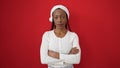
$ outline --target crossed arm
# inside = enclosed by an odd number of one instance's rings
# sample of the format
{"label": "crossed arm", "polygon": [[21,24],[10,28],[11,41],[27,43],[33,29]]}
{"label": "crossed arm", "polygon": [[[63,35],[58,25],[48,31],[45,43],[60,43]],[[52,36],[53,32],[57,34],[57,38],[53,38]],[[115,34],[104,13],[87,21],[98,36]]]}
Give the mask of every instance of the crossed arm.
{"label": "crossed arm", "polygon": [[48,46],[49,48],[48,44],[49,46],[48,42],[49,44],[47,34],[46,32],[43,36],[41,45],[40,52],[41,63],[44,64],[48,64],[60,62],[62,61],[63,62],[71,64],[79,64],[81,56],[81,50],[79,46],[78,39],[78,37],[76,36],[73,42],[73,47],[69,53],[70,54],[63,54],[50,50],[49,50]]}
{"label": "crossed arm", "polygon": [[[60,58],[59,55],[59,53],[51,50],[48,50],[48,56],[58,59]],[[70,54],[77,54],[79,52],[79,48],[78,50],[75,46],[74,49],[73,47],[69,53]]]}

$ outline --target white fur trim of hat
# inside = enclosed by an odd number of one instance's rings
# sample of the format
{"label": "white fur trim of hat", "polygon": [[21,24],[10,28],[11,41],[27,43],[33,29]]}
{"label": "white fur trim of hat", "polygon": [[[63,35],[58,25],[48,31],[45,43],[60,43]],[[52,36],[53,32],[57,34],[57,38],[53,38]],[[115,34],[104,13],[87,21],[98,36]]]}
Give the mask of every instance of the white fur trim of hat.
{"label": "white fur trim of hat", "polygon": [[56,5],[51,9],[49,21],[52,22],[53,18],[52,15],[55,10],[59,8],[65,11],[68,17],[69,20],[69,11],[65,6],[61,5]]}

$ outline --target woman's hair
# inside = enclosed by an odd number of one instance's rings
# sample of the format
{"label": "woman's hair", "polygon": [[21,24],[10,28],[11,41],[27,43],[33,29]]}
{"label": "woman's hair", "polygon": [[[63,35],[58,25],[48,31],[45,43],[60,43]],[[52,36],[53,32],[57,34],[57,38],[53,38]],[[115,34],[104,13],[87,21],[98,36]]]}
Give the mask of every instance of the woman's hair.
{"label": "woman's hair", "polygon": [[[69,30],[70,31],[72,31],[69,24],[68,15],[66,13],[67,25],[66,23],[65,28]],[[52,30],[56,28],[54,21],[53,19],[52,21],[52,25],[50,30]]]}

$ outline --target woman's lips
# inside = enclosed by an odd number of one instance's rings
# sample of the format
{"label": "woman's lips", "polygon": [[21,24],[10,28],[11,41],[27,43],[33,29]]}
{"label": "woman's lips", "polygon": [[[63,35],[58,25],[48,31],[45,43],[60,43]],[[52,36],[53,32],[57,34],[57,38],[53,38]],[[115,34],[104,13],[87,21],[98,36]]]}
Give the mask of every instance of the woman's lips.
{"label": "woman's lips", "polygon": [[65,25],[63,24],[56,24],[60,26]]}

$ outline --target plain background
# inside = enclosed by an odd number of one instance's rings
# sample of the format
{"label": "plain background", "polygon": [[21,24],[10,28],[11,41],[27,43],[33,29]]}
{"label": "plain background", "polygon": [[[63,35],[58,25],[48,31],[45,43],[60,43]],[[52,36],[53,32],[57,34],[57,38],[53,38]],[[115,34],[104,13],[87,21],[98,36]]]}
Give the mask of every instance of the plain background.
{"label": "plain background", "polygon": [[75,68],[120,68],[120,24],[119,26],[120,20],[120,4],[119,0],[1,0],[0,3],[0,54],[0,68],[47,68],[47,65],[44,65],[40,63],[40,46],[42,38],[42,36],[44,32],[49,30],[51,26],[51,24],[48,19],[49,17],[50,9],[56,4],[62,4],[68,7],[68,8],[70,12],[70,19],[69,21],[72,31],[76,32],[79,36],[80,40],[80,46],[82,50],[82,55],[80,64],[75,65]]}

